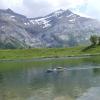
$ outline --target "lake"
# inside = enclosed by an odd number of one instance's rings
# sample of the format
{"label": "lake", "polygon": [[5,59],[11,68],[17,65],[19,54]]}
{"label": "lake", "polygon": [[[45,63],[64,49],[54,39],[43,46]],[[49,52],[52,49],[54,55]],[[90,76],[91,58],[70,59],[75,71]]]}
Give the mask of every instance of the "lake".
{"label": "lake", "polygon": [[[100,58],[98,55],[97,57],[93,57],[81,58],[83,57],[77,58],[71,58],[51,59],[47,59],[39,60],[31,61],[33,60],[23,61],[1,61],[0,64],[0,100],[100,100]],[[62,67],[66,69],[62,71],[56,71],[48,73],[47,72],[48,69],[54,69],[58,67]]]}

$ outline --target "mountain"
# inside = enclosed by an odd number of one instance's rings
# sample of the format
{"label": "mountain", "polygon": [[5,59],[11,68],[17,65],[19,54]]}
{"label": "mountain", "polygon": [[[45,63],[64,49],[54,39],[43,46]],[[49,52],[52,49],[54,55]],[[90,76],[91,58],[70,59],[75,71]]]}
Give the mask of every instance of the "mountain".
{"label": "mountain", "polygon": [[63,10],[61,9],[52,13],[48,15],[43,17],[33,18],[27,18],[26,16],[18,14],[14,12],[10,9],[2,10],[1,8],[0,13],[0,48],[22,48],[41,47],[59,47],[74,46],[80,44],[85,44],[89,43],[89,37],[94,34],[100,34],[100,22],[94,19],[88,18],[83,17],[76,14],[75,14],[69,10]]}

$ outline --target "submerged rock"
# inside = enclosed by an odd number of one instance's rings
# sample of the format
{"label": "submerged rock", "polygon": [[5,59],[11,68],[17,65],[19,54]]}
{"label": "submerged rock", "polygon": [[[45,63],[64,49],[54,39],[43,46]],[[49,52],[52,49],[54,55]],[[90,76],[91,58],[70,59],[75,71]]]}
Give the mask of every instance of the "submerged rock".
{"label": "submerged rock", "polygon": [[55,68],[47,69],[47,71],[45,72],[49,73],[56,72],[60,72],[65,70],[66,69],[62,67],[59,67]]}

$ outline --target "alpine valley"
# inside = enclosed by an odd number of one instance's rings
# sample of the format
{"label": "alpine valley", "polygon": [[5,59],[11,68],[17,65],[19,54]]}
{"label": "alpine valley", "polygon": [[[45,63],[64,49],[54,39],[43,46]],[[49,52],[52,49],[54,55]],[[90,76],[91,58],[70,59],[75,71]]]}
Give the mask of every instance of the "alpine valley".
{"label": "alpine valley", "polygon": [[66,47],[79,45],[84,44],[88,44],[90,36],[95,34],[99,35],[100,33],[100,23],[98,20],[90,18],[80,16],[80,15],[75,14],[69,10],[63,10],[61,9],[50,14],[42,17],[34,18],[27,18],[27,17],[16,13],[10,9],[6,9],[6,10],[1,9],[0,12],[0,48],[6,49],[5,48],[11,49],[18,48],[28,48],[53,47]]}

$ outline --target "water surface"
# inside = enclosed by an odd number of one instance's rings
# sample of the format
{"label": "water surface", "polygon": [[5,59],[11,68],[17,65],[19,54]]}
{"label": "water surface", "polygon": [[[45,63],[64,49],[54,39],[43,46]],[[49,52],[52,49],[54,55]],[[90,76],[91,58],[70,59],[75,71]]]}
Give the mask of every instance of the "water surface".
{"label": "water surface", "polygon": [[[16,62],[0,62],[0,100],[100,100],[100,62],[99,64],[100,57],[95,57],[90,58],[80,58],[74,59],[76,58],[70,59],[55,59],[48,61],[44,60],[40,61]],[[46,73],[47,69],[60,67],[60,66],[68,69],[65,70],[60,72],[56,72]]]}

